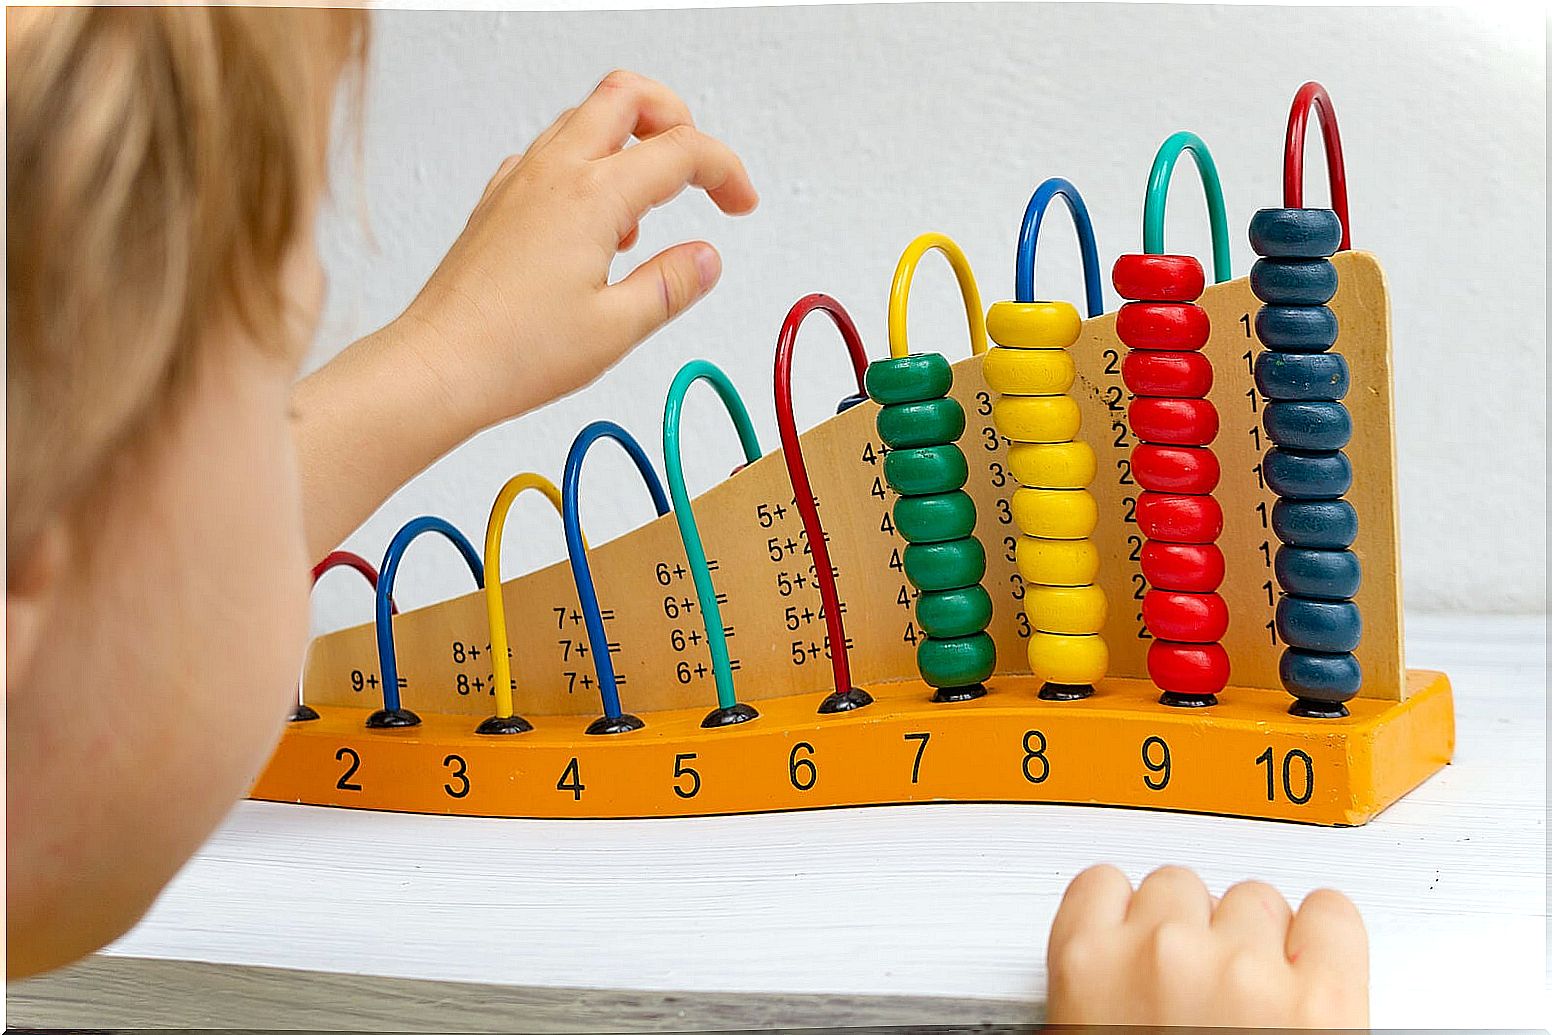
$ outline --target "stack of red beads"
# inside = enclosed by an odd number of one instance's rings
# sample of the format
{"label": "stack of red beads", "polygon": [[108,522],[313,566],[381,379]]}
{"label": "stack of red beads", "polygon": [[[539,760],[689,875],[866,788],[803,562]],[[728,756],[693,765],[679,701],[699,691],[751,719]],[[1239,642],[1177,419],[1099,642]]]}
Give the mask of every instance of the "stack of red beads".
{"label": "stack of red beads", "polygon": [[1210,446],[1219,431],[1218,413],[1206,396],[1214,380],[1211,363],[1201,350],[1209,338],[1209,315],[1195,302],[1205,288],[1204,270],[1195,258],[1179,255],[1133,254],[1120,257],[1113,270],[1113,285],[1127,302],[1117,314],[1116,333],[1129,350],[1122,366],[1123,380],[1134,397],[1127,414],[1133,436],[1132,474],[1142,489],[1135,516],[1146,541],[1139,557],[1147,587],[1142,610],[1144,624],[1153,637],[1146,661],[1151,679],[1163,691],[1161,703],[1193,708],[1215,704],[1229,677],[1229,659],[1220,642],[1228,626],[1228,606],[1217,592],[1225,572],[1224,558],[1216,543],[1223,526],[1222,510],[1211,494],[1220,478],[1220,465]]}

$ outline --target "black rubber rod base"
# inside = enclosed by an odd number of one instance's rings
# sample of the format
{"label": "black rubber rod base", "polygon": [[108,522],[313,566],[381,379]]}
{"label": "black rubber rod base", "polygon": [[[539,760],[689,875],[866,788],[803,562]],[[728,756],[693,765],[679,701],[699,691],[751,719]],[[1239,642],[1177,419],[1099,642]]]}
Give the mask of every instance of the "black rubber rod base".
{"label": "black rubber rod base", "polygon": [[391,729],[408,728],[420,725],[421,719],[417,714],[406,708],[381,709],[371,714],[366,721],[367,728],[376,729]]}
{"label": "black rubber rod base", "polygon": [[1052,682],[1045,682],[1038,694],[1039,699],[1047,701],[1060,702],[1073,701],[1088,698],[1094,694],[1094,687],[1089,684],[1071,684]]}
{"label": "black rubber rod base", "polygon": [[874,700],[868,692],[858,687],[851,687],[844,691],[835,691],[826,696],[817,709],[819,714],[831,714],[852,711],[872,704]]}
{"label": "black rubber rod base", "polygon": [[293,709],[288,718],[288,722],[301,722],[317,720],[321,717],[318,712],[310,706],[304,703],[299,703]]}
{"label": "black rubber rod base", "polygon": [[529,732],[534,728],[532,724],[522,717],[514,714],[509,716],[490,716],[485,719],[477,726],[475,733],[479,735],[513,735]]}
{"label": "black rubber rod base", "polygon": [[1297,699],[1288,709],[1289,714],[1299,717],[1317,719],[1331,719],[1348,717],[1350,713],[1343,703],[1306,699]]}
{"label": "black rubber rod base", "polygon": [[931,701],[937,703],[949,703],[966,701],[984,697],[987,693],[987,689],[982,683],[951,687],[937,687]]}
{"label": "black rubber rod base", "polygon": [[1219,702],[1216,694],[1183,694],[1165,690],[1160,696],[1159,703],[1172,707],[1187,708],[1202,708],[1214,706]]}
{"label": "black rubber rod base", "polygon": [[606,735],[626,733],[644,728],[645,724],[640,718],[628,713],[623,713],[617,717],[600,716],[591,723],[585,731],[587,735]]}
{"label": "black rubber rod base", "polygon": [[708,713],[701,723],[701,728],[710,729],[727,727],[741,724],[758,718],[759,713],[750,705],[740,702],[726,708],[718,708]]}

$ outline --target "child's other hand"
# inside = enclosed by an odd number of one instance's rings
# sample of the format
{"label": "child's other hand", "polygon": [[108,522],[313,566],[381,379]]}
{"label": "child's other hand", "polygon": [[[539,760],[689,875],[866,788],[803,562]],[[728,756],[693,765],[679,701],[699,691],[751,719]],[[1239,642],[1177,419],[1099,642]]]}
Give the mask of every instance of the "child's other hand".
{"label": "child's other hand", "polygon": [[1234,885],[1216,902],[1199,879],[1188,870],[1168,866],[1149,875],[1134,892],[1127,878],[1112,866],[1098,866],[1082,873],[1070,884],[1053,924],[1048,951],[1049,1024],[1132,1024],[1203,1026],[1358,1028],[1367,1027],[1368,954],[1365,928],[1355,906],[1340,893],[1323,889],[1310,894],[1295,914],[1281,895],[1269,885],[1251,882]]}
{"label": "child's other hand", "polygon": [[404,340],[413,341],[431,376],[443,382],[474,430],[518,414],[589,383],[637,343],[700,299],[721,276],[721,258],[709,242],[685,242],[658,253],[611,286],[608,279],[612,259],[635,243],[641,218],[688,187],[700,188],[726,214],[752,212],[759,199],[739,158],[729,147],[697,129],[684,102],[665,86],[631,72],[611,72],[581,105],[562,114],[523,154],[503,161],[449,253],[401,319]]}

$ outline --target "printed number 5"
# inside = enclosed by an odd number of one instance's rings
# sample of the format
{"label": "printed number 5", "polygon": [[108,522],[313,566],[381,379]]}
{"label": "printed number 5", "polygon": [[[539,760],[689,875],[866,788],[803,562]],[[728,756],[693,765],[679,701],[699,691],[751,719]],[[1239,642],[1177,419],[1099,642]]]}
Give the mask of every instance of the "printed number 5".
{"label": "printed number 5", "polygon": [[701,777],[697,770],[683,763],[693,760],[698,756],[694,753],[682,753],[675,756],[673,775],[676,781],[686,776],[690,778],[690,784],[687,788],[677,783],[673,787],[674,793],[682,799],[689,799],[695,797],[700,791],[702,784]]}

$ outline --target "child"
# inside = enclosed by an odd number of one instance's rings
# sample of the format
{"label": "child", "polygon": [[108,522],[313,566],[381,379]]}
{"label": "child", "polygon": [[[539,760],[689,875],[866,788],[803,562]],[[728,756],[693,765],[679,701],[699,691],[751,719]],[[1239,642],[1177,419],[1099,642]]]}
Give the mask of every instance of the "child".
{"label": "child", "polygon": [[[297,385],[292,383],[318,314],[323,282],[311,231],[324,184],[331,105],[340,76],[360,72],[366,28],[360,13],[289,9],[69,9],[8,11],[7,522],[7,975],[15,978],[65,964],[125,933],[246,789],[271,750],[289,708],[306,636],[307,570],[409,477],[472,434],[583,386],[713,287],[721,270],[717,251],[701,241],[672,246],[611,285],[610,263],[636,240],[639,219],[689,186],[701,189],[728,215],[751,212],[758,198],[736,154],[695,127],[682,101],[659,83],[618,71],[497,171],[451,251],[403,315]],[[1366,949],[1361,921],[1345,897],[1318,891],[1295,914],[1272,888],[1244,883],[1215,901],[1188,871],[1160,869],[1134,890],[1117,869],[1097,867],[1073,881],[1050,934],[1051,1021],[1360,1026],[1366,1022]]]}

